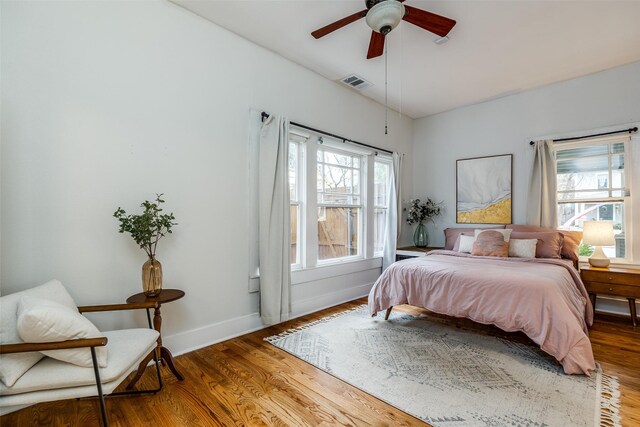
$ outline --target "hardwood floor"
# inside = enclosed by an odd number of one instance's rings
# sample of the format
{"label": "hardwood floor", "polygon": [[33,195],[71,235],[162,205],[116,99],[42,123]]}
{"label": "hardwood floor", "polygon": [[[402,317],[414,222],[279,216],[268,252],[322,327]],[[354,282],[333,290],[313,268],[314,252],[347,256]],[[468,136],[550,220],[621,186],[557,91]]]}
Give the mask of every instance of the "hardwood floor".
{"label": "hardwood floor", "polygon": [[[135,396],[106,398],[111,426],[223,426],[242,425],[293,426],[344,425],[405,426],[426,424],[304,362],[265,342],[263,338],[300,326],[316,319],[366,303],[364,298],[183,355],[175,359],[179,370],[187,377],[180,383],[163,367],[165,388],[155,396]],[[591,332],[594,354],[606,372],[619,377],[621,385],[623,426],[640,426],[640,328],[633,329],[628,320],[598,316]],[[35,405],[0,418],[1,427],[48,425],[81,426],[98,425],[98,402],[94,399],[53,402]],[[506,333],[493,327],[479,325],[465,319],[455,319],[438,316],[442,320],[461,327],[524,342],[529,340],[522,334]],[[154,387],[154,369],[147,369],[138,387]],[[404,306],[401,311],[418,314],[424,310]]]}

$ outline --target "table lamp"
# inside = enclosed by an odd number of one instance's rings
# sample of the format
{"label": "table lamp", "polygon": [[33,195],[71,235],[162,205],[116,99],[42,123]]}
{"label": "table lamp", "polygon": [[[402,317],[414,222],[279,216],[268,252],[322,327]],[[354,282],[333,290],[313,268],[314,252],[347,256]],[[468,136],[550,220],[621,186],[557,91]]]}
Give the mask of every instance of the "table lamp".
{"label": "table lamp", "polygon": [[601,246],[611,246],[615,244],[613,228],[612,222],[606,221],[587,221],[583,223],[583,243],[585,244],[594,246],[595,248],[594,252],[588,260],[591,266],[596,267],[605,268],[609,266],[610,262],[609,258],[604,253]]}

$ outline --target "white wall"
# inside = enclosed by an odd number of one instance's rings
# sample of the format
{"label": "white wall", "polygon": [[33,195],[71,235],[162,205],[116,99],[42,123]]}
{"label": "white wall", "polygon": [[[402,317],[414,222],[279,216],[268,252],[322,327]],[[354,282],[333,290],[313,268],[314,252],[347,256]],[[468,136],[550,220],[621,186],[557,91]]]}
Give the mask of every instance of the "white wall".
{"label": "white wall", "polygon": [[[117,302],[140,290],[140,268],[146,257],[127,235],[118,234],[113,212],[119,205],[131,212],[157,192],[165,193],[167,210],[175,212],[178,224],[173,234],[159,243],[158,258],[163,263],[165,287],[183,288],[188,296],[163,308],[163,334],[175,353],[259,327],[257,294],[248,294],[248,132],[251,108],[286,115],[292,120],[411,155],[412,120],[390,113],[390,134],[385,137],[380,124],[384,116],[384,107],[247,41],[168,2],[59,2],[1,2],[2,57],[1,288],[3,294],[27,288],[54,277],[63,281],[79,304]],[[293,286],[294,312],[298,314],[366,294],[380,268],[365,262],[357,272]],[[411,192],[411,169],[408,161],[403,187]],[[102,315],[99,327],[124,323]],[[142,315],[134,319],[144,325]]]}
{"label": "white wall", "polygon": [[[413,175],[414,193],[445,201],[446,212],[430,230],[431,244],[444,245],[443,228],[455,226],[456,178],[456,159],[513,153],[513,223],[526,223],[526,202],[533,151],[528,142],[533,139],[566,137],[587,134],[594,130],[611,130],[640,122],[640,62],[606,71],[499,99],[438,114],[414,121]],[[640,195],[640,142],[637,135],[631,145],[635,181],[631,185],[634,216],[632,232],[635,240],[633,249],[634,263],[640,263]]]}

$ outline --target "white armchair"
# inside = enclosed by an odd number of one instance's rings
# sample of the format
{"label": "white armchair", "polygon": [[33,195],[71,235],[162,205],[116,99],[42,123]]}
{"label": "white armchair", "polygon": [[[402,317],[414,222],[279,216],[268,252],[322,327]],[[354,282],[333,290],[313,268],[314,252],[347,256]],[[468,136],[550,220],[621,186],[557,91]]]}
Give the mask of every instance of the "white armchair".
{"label": "white armchair", "polygon": [[[150,353],[155,351],[159,334],[152,327],[121,330],[101,333],[95,329],[95,333],[78,332],[70,322],[65,323],[58,318],[53,319],[57,310],[69,319],[79,316],[92,327],[89,321],[78,313],[155,308],[155,303],[123,304],[76,307],[72,299],[59,281],[54,280],[40,286],[0,298],[0,416],[40,402],[97,396],[100,402],[102,424],[108,426],[108,421],[104,399],[105,395],[123,395],[143,393],[155,393],[163,389],[158,361],[154,356],[159,387],[149,390],[137,390],[113,393],[116,388],[138,365]],[[44,301],[46,309],[41,311],[43,318],[36,318],[36,323],[29,323],[29,317],[39,316],[37,310],[28,311],[35,303]],[[19,335],[32,337],[42,325],[46,325],[44,335],[33,342],[24,342]],[[59,340],[59,331],[67,333],[71,330],[72,339]],[[45,339],[52,336],[52,331],[57,339]]]}

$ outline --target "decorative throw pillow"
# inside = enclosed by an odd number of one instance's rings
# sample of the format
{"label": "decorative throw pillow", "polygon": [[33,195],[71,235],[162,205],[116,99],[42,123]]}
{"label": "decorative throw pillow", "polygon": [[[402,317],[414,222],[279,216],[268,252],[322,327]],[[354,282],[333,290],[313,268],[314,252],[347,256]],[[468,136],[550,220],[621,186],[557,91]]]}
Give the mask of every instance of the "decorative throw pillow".
{"label": "decorative throw pillow", "polygon": [[[73,299],[68,293],[62,284],[57,280],[52,280],[44,284],[22,291],[0,297],[0,344],[11,344],[23,342],[18,335],[17,326],[17,311],[19,302],[22,297],[26,295],[55,301],[75,310],[76,305]],[[27,353],[4,354],[0,355],[0,380],[8,387],[12,387],[17,380],[44,356],[38,352],[25,352]]]}
{"label": "decorative throw pillow", "polygon": [[476,229],[475,232],[475,236],[477,241],[478,236],[485,233],[490,233],[495,236],[495,232],[500,233],[503,237],[504,242],[509,242],[512,230],[508,229],[500,229],[492,230],[480,229]]}
{"label": "decorative throw pillow", "polygon": [[[444,230],[445,238],[445,243],[444,250],[455,250],[454,247],[457,240],[460,235],[464,233],[469,233],[473,234],[476,227],[459,227],[455,228],[447,228]],[[482,228],[483,230],[490,229],[505,229],[504,225]]]}
{"label": "decorative throw pillow", "polygon": [[475,241],[475,237],[462,234],[459,237],[458,250],[456,251],[466,253],[471,253],[472,251],[473,245]]}
{"label": "decorative throw pillow", "polygon": [[[459,248],[461,235],[462,236],[470,236],[474,238],[475,241],[475,235],[473,230],[467,232],[463,232],[459,234],[453,247],[452,250],[456,252],[461,252]],[[471,247],[470,245],[469,248]]]}
{"label": "decorative throw pillow", "polygon": [[507,229],[512,229],[513,231],[532,232],[560,232],[564,238],[560,257],[572,260],[577,262],[579,260],[578,253],[578,248],[582,239],[582,232],[575,230],[557,230],[550,228],[527,225],[521,225],[513,224],[507,225]]}
{"label": "decorative throw pillow", "polygon": [[[100,331],[86,318],[76,310],[49,300],[25,296],[20,299],[18,307],[18,318],[17,325],[18,333],[25,342],[37,343],[44,342],[58,342],[73,339],[102,337]],[[84,367],[93,367],[91,353],[89,348],[60,350],[42,351],[42,354],[65,362]],[[95,347],[99,366],[103,368],[107,366],[107,347]]]}
{"label": "decorative throw pillow", "polygon": [[471,254],[475,256],[485,256],[508,257],[509,253],[509,242],[505,240],[505,234],[499,232],[505,230],[491,230],[478,233],[472,248]]}
{"label": "decorative throw pillow", "polygon": [[511,235],[512,240],[515,239],[536,239],[538,242],[535,256],[538,258],[554,258],[558,259],[561,258],[561,252],[563,245],[563,241],[564,239],[562,234],[558,232],[520,232],[514,231]]}
{"label": "decorative throw pillow", "polygon": [[538,243],[538,239],[522,239],[510,238],[508,252],[509,257],[521,257],[532,258],[536,256],[536,247]]}

